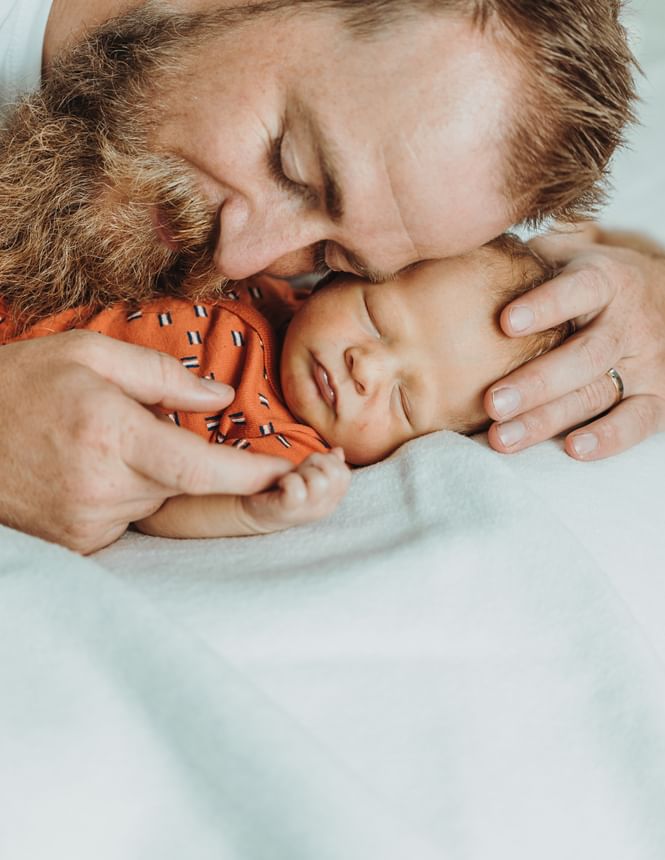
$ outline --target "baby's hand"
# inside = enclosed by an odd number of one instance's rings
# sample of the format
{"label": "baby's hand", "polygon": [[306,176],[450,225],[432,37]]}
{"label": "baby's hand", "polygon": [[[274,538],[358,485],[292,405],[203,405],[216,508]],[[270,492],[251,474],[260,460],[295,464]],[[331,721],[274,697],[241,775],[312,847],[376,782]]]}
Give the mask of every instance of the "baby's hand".
{"label": "baby's hand", "polygon": [[329,453],[312,455],[291,472],[280,478],[275,489],[240,499],[242,510],[257,532],[272,532],[315,521],[332,513],[348,490],[351,474],[345,463],[343,451],[337,447]]}

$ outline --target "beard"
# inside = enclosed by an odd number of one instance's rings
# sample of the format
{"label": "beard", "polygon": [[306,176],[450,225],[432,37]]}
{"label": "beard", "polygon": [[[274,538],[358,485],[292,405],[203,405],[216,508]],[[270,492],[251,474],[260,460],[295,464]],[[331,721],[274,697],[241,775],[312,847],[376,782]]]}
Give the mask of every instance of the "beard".
{"label": "beard", "polygon": [[[177,15],[160,12],[157,4],[149,3],[105,26],[54,64],[38,92],[20,102],[0,134],[0,293],[20,332],[39,320],[77,306],[94,313],[119,301],[135,306],[164,294],[190,297],[195,300],[220,296],[227,284],[214,269],[213,255],[217,237],[216,218],[185,161],[151,152],[147,141],[159,122],[159,92],[176,85],[189,51],[236,22],[208,15]],[[157,228],[170,239],[166,244],[158,239]]]}

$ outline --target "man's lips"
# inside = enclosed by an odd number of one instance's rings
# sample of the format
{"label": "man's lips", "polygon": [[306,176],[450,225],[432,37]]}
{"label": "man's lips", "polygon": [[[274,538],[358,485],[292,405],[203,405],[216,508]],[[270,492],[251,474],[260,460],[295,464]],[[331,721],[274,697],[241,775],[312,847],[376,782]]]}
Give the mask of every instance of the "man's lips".
{"label": "man's lips", "polygon": [[336,410],[337,400],[337,395],[334,387],[334,383],[326,369],[319,363],[315,361],[314,374],[315,381],[323,399],[334,412]]}
{"label": "man's lips", "polygon": [[151,215],[151,220],[157,237],[160,242],[171,251],[176,252],[180,250],[177,242],[172,235],[169,229],[163,223],[164,220],[158,207],[154,206],[150,209]]}

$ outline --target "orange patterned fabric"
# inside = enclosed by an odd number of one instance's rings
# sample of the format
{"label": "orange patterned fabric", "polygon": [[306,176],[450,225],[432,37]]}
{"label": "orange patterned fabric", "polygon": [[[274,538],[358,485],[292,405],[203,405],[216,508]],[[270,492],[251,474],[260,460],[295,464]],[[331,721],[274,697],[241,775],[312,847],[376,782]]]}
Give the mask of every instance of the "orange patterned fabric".
{"label": "orange patterned fabric", "polygon": [[245,283],[227,294],[229,298],[211,303],[196,304],[179,298],[161,298],[133,312],[117,305],[82,322],[81,311],[69,311],[41,322],[17,338],[13,336],[10,316],[0,308],[0,344],[34,338],[74,329],[92,330],[133,344],[152,348],[173,355],[195,374],[229,384],[236,390],[236,398],[226,410],[210,415],[182,412],[172,413],[169,417],[178,425],[196,433],[211,442],[283,457],[297,464],[313,453],[328,450],[328,446],[313,429],[296,421],[284,403],[279,382],[279,356],[280,342],[277,331],[292,315],[298,303],[287,283],[263,276]]}

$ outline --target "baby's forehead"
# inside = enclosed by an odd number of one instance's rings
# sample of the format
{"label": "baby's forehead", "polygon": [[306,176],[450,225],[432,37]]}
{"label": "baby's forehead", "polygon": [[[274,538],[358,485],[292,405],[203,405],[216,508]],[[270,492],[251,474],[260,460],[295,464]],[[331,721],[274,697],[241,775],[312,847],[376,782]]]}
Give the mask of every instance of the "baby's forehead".
{"label": "baby's forehead", "polygon": [[518,240],[502,238],[460,257],[420,264],[411,270],[411,277],[403,281],[403,290],[415,289],[412,294],[429,292],[428,298],[435,306],[449,299],[449,290],[467,291],[467,298],[485,307],[500,310],[513,300],[554,275],[538,256],[526,245]]}
{"label": "baby's forehead", "polygon": [[513,270],[509,259],[502,255],[478,251],[459,257],[421,263],[399,276],[395,284],[395,289],[410,306],[417,306],[423,314],[482,312],[485,316],[495,304],[494,292],[497,285],[506,285],[513,280]]}

